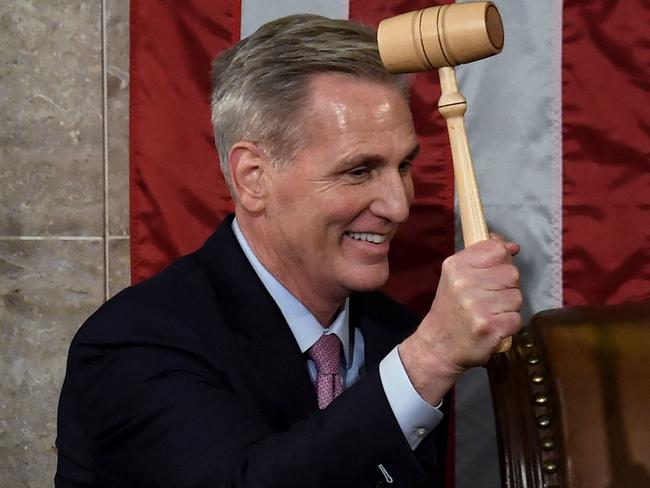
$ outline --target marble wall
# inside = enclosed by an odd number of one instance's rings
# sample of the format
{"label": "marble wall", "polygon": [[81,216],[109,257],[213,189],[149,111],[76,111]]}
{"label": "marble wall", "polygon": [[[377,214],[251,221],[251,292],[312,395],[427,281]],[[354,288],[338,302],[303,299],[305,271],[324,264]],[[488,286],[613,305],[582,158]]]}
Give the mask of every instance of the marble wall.
{"label": "marble wall", "polygon": [[51,487],[56,463],[55,447],[57,398],[64,373],[68,344],[80,324],[103,301],[129,283],[128,168],[128,0],[11,0],[0,2],[0,488]]}

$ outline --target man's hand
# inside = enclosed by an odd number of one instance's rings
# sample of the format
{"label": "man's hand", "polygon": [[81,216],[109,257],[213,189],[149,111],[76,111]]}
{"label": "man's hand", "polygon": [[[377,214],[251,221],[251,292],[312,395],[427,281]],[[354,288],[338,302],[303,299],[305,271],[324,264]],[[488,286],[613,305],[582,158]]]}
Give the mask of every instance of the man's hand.
{"label": "man's hand", "polygon": [[520,329],[522,297],[519,287],[519,272],[512,262],[512,257],[520,250],[518,245],[497,237],[487,241],[481,241],[450,257],[444,261],[436,296],[428,313],[416,331],[399,346],[400,356],[408,375],[419,394],[431,404],[437,404],[463,371],[471,367],[482,365],[488,360],[503,338],[513,335]]}

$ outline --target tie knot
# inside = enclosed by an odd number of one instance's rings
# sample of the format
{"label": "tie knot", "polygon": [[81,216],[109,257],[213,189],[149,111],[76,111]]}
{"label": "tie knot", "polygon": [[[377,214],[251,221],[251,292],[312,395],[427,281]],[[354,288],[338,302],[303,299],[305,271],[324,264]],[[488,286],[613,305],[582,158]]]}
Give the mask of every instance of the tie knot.
{"label": "tie knot", "polygon": [[339,362],[341,346],[339,338],[334,334],[323,334],[317,341],[307,352],[316,365],[317,371],[321,374],[339,374]]}

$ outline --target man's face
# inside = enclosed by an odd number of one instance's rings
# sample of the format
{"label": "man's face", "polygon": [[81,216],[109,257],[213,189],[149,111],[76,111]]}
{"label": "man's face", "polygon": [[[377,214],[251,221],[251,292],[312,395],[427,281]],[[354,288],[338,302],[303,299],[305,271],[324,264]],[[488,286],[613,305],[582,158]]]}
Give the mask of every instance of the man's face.
{"label": "man's face", "polygon": [[407,219],[414,194],[410,168],[418,147],[409,107],[396,88],[337,74],[316,75],[311,83],[312,95],[304,116],[304,146],[292,161],[270,168],[267,177],[268,198],[265,210],[265,247],[271,245],[270,269],[296,296],[317,294],[329,300],[341,300],[352,292],[376,289],[385,283],[389,274],[388,254],[390,242],[399,224]]}

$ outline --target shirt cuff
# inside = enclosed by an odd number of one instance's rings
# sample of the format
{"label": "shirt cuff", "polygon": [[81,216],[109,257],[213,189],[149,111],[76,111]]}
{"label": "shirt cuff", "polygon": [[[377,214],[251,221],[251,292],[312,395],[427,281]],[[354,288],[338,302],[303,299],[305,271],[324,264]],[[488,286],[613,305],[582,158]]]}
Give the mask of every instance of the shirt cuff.
{"label": "shirt cuff", "polygon": [[415,450],[420,443],[442,420],[444,414],[438,409],[442,406],[442,401],[435,407],[431,405],[420,396],[413,386],[404,368],[396,346],[380,363],[379,370],[382,386],[394,415],[411,449]]}

